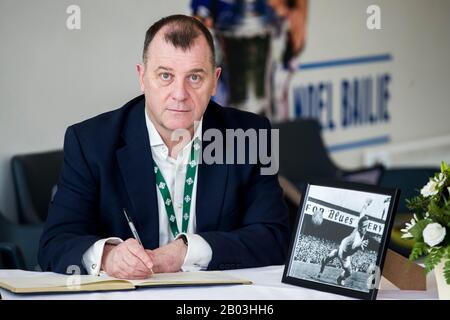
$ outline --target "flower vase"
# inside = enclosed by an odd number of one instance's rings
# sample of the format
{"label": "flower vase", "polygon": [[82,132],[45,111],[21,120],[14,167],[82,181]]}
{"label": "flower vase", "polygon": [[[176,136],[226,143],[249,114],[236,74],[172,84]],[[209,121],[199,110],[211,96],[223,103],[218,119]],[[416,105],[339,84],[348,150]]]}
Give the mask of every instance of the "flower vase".
{"label": "flower vase", "polygon": [[450,300],[450,285],[446,283],[446,281],[444,275],[444,259],[442,259],[440,263],[435,267],[434,271],[436,279],[439,298],[441,300]]}

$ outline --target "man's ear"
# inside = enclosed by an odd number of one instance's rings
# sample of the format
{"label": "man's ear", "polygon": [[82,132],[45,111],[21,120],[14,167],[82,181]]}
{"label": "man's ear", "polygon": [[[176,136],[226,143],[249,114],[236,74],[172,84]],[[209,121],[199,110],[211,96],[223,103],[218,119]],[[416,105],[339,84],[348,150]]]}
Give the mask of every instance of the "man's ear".
{"label": "man's ear", "polygon": [[145,70],[145,66],[142,64],[137,64],[136,67],[136,71],[137,69],[138,76],[140,87],[142,92],[144,92],[144,87],[145,89],[144,83],[144,79],[143,81]]}
{"label": "man's ear", "polygon": [[218,66],[215,70],[214,74],[215,78],[214,81],[214,85],[211,96],[213,96],[217,93],[216,92],[218,81],[219,77],[220,79],[221,72],[221,68],[219,67]]}
{"label": "man's ear", "polygon": [[215,71],[215,76],[217,82],[219,78],[221,73],[221,68],[219,67],[217,67]]}

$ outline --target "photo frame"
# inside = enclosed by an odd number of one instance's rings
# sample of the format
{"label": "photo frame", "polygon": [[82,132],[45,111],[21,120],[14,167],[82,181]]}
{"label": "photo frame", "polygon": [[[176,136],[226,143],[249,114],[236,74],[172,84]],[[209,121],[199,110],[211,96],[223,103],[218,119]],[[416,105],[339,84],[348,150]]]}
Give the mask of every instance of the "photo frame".
{"label": "photo frame", "polygon": [[302,196],[289,248],[288,257],[283,274],[282,282],[299,286],[347,296],[361,299],[376,300],[383,265],[389,242],[393,219],[397,207],[400,190],[367,185],[350,182],[311,182],[305,184],[302,191]]}

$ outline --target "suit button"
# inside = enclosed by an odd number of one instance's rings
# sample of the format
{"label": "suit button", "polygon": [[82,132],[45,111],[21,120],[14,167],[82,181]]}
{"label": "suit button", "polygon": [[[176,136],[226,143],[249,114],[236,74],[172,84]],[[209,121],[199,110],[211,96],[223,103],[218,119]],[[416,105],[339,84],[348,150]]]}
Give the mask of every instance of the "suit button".
{"label": "suit button", "polygon": [[97,265],[96,264],[92,264],[91,268],[94,270],[96,269]]}

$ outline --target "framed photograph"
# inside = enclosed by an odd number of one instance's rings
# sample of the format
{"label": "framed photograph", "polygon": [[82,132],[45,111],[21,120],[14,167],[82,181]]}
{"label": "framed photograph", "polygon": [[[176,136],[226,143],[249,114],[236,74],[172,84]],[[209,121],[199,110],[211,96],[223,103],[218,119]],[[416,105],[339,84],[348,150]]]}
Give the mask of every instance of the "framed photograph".
{"label": "framed photograph", "polygon": [[399,193],[398,189],[391,189],[348,182],[335,182],[325,183],[307,183],[304,187],[301,201],[290,245],[289,256],[284,270],[282,282],[319,290],[362,299],[376,299],[379,282],[391,232],[393,217],[397,207]]}

